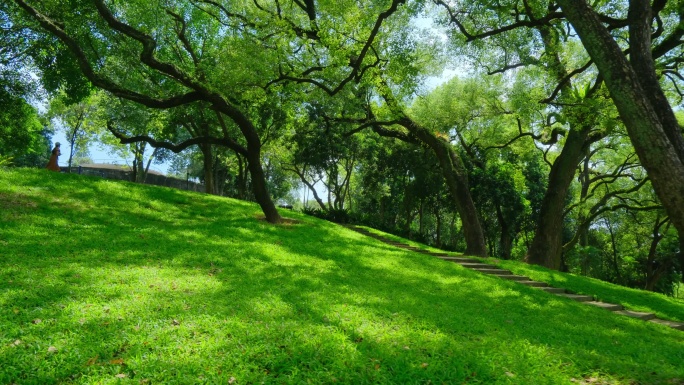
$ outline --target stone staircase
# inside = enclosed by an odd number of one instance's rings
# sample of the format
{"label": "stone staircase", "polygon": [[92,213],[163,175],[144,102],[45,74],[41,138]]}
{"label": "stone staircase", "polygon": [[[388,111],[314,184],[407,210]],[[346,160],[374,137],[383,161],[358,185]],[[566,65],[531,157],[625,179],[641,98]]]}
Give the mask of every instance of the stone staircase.
{"label": "stone staircase", "polygon": [[596,301],[594,297],[587,295],[576,294],[564,288],[551,287],[547,283],[543,282],[535,281],[525,276],[516,275],[512,272],[508,270],[498,268],[493,265],[483,263],[477,259],[459,256],[455,256],[444,252],[435,252],[423,249],[400,242],[391,239],[371,232],[363,228],[354,226],[348,226],[348,228],[364,235],[378,240],[389,245],[410,251],[417,252],[439,258],[445,261],[456,263],[471,270],[503,279],[514,281],[520,284],[539,289],[551,294],[563,297],[607,310],[617,314],[659,324],[679,330],[684,331],[684,323],[675,322],[656,318],[653,313],[646,313],[627,310],[621,305]]}

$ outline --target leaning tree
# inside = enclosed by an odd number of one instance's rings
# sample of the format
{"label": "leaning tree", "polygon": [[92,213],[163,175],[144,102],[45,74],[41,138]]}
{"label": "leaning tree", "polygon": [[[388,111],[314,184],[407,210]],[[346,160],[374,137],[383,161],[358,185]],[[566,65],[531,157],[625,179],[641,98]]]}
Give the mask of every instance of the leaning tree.
{"label": "leaning tree", "polygon": [[[568,186],[576,167],[583,158],[588,146],[606,134],[595,130],[597,113],[595,101],[603,85],[608,89],[639,157],[676,228],[684,235],[684,139],[663,88],[664,80],[672,81],[674,91],[679,92],[682,78],[679,69],[684,20],[681,6],[673,2],[640,0],[613,3],[597,2],[590,6],[584,1],[502,1],[491,7],[489,2],[471,2],[432,0],[443,11],[455,37],[467,46],[486,53],[479,59],[494,72],[513,70],[525,66],[541,64],[551,72],[549,96],[545,101],[553,103],[571,125],[562,154],[556,161],[559,165],[551,172],[549,185]],[[548,190],[545,205],[557,214],[550,216],[542,215],[530,254],[531,261],[553,267],[559,267],[561,239],[545,230],[556,226],[566,192],[555,196]],[[582,52],[567,55],[570,48],[583,44],[588,56],[582,62]],[[543,218],[557,218],[553,223]]]}
{"label": "leaning tree", "polygon": [[[404,0],[369,2],[362,13],[352,0],[332,3],[319,3],[312,1],[237,2],[206,0],[108,2],[104,0],[89,2],[31,1],[15,0],[14,4],[24,12],[12,11],[16,19],[28,15],[47,35],[40,37],[46,41],[56,38],[57,51],[68,53],[66,63],[77,68],[91,84],[114,95],[152,108],[167,109],[202,102],[222,118],[230,122],[241,132],[238,137],[200,137],[166,146],[176,150],[201,143],[221,144],[245,154],[251,176],[253,194],[269,222],[280,222],[280,216],[269,194],[261,160],[263,126],[248,112],[254,102],[279,94],[290,84],[313,84],[326,90],[329,95],[335,95],[348,84],[360,80],[368,69],[378,65],[379,59],[374,45],[386,20],[397,11]],[[155,139],[145,135],[121,140],[145,140],[154,145]]]}

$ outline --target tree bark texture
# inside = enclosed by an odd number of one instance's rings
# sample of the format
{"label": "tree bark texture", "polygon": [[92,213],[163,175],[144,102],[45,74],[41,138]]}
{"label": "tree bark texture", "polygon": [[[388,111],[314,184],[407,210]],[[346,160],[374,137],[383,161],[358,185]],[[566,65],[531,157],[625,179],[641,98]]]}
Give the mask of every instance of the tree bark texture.
{"label": "tree bark texture", "polygon": [[199,146],[202,153],[203,163],[203,169],[205,185],[205,193],[214,195],[216,193],[215,190],[214,176],[213,163],[213,156],[212,151],[211,144],[200,144]]}
{"label": "tree bark texture", "polygon": [[580,131],[576,130],[570,130],[562,151],[551,167],[548,186],[541,205],[538,223],[533,241],[527,255],[527,262],[540,265],[557,270],[561,267],[563,216],[568,191],[574,177],[576,167],[584,155],[584,146],[589,130],[585,129]]}
{"label": "tree bark texture", "polygon": [[[653,75],[636,72],[648,68],[647,58],[651,56],[650,47],[636,42],[630,53],[634,58],[632,65],[628,62],[620,48],[608,31],[602,24],[596,12],[583,0],[559,0],[558,3],[580,37],[584,46],[602,75],[628,132],[630,139],[643,166],[646,170],[657,194],[672,222],[681,235],[684,231],[684,165],[678,154],[678,144],[681,134],[678,127],[670,127],[669,119],[661,118],[657,110],[664,107],[666,116],[672,111],[669,103],[656,105],[651,101],[657,98],[648,94],[656,92],[651,87],[661,88],[658,85],[647,85],[647,90],[642,86],[637,75],[649,77]],[[638,36],[639,32],[633,31]]]}

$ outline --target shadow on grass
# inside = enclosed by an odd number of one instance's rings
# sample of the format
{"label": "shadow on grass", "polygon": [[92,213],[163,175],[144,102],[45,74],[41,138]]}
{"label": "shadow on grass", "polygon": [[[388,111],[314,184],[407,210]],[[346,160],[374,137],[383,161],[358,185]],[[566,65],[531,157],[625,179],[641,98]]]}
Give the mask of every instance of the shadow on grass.
{"label": "shadow on grass", "polygon": [[0,226],[0,238],[8,242],[0,273],[0,355],[5,363],[0,371],[0,383],[35,383],[119,381],[170,383],[224,383],[235,377],[237,383],[426,383],[557,383],[592,375],[650,384],[684,379],[684,346],[680,332],[619,317],[509,282],[500,281],[427,256],[394,249],[335,225],[289,213],[303,223],[290,226],[271,226],[256,219],[257,206],[190,193],[60,175],[47,181],[38,173],[21,182],[47,189],[54,180],[61,183],[52,190],[26,191],[26,198],[36,206],[22,211]]}

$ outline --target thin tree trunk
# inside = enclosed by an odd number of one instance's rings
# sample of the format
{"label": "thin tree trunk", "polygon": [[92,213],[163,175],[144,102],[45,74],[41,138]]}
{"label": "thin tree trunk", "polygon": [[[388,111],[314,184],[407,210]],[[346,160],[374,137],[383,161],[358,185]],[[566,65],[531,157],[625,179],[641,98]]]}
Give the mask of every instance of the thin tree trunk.
{"label": "thin tree trunk", "polygon": [[[580,224],[578,231],[579,231],[579,245],[583,248],[580,252],[581,258],[581,275],[587,276],[588,274],[590,262],[589,258],[589,254],[586,249],[588,245],[588,236],[589,224],[585,225],[581,225],[586,221],[586,214],[580,213],[578,220]],[[584,202],[588,195],[590,183],[590,172],[589,168],[590,164],[590,149],[588,146],[585,150],[582,173],[580,175],[581,190],[580,193],[580,201]]]}
{"label": "thin tree trunk", "polygon": [[294,164],[293,168],[287,170],[293,172],[298,175],[300,179],[305,185],[312,193],[315,200],[323,211],[329,211],[325,204],[319,196],[314,186],[316,182],[314,180],[314,184],[310,183],[306,178],[305,173],[305,169],[301,170]]}
{"label": "thin tree trunk", "polygon": [[149,158],[143,174],[142,181],[143,185],[146,181],[147,175],[148,175],[150,166],[157,153],[158,149],[159,148],[154,148],[153,152]]}
{"label": "thin tree trunk", "polygon": [[500,257],[505,260],[511,259],[513,240],[512,234],[512,230],[510,225],[505,219],[500,205],[496,203],[496,208],[498,221],[500,226]]}
{"label": "thin tree trunk", "polygon": [[612,260],[618,284],[622,282],[618,261],[617,244],[614,231],[613,230],[612,225],[608,220],[604,218],[611,237],[611,241],[612,251],[613,256]]}
{"label": "thin tree trunk", "polygon": [[[661,221],[659,216],[657,216],[652,233],[652,239],[646,263],[646,278],[645,289],[649,291],[654,291],[655,287],[668,267],[667,262],[663,262],[658,266],[656,266],[657,262],[657,247],[663,236],[660,231],[660,228],[670,221],[667,218]],[[666,226],[665,233],[668,230],[669,224]]]}
{"label": "thin tree trunk", "polygon": [[243,159],[243,156],[236,152],[236,156],[238,160],[238,174],[236,183],[238,192],[238,198],[244,200],[247,198],[247,181],[246,170],[247,168],[245,159]]}
{"label": "thin tree trunk", "polygon": [[419,236],[422,237],[424,233],[424,200],[421,199],[419,206]]}

